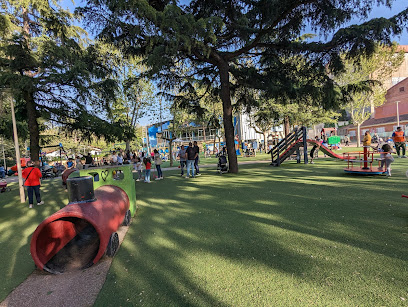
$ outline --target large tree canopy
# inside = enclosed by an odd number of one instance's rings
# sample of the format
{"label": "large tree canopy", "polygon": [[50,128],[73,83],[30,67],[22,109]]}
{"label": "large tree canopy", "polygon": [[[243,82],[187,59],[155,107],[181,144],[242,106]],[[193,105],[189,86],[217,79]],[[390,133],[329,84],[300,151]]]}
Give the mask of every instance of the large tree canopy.
{"label": "large tree canopy", "polygon": [[56,1],[42,0],[1,1],[0,12],[1,19],[0,36],[0,90],[7,89],[8,94],[15,96],[17,112],[25,112],[30,134],[30,143],[31,159],[38,160],[39,154],[39,131],[38,118],[42,117],[47,120],[52,120],[73,130],[78,129],[89,136],[93,134],[100,136],[120,136],[123,132],[119,126],[114,126],[107,122],[104,116],[109,108],[109,101],[115,98],[116,84],[109,77],[111,70],[105,63],[106,53],[97,45],[92,45],[87,42],[84,30],[73,25],[74,17],[71,13],[60,8]]}
{"label": "large tree canopy", "polygon": [[[326,74],[328,68],[332,73],[343,69],[342,60],[339,55],[342,50],[347,50],[349,55],[369,54],[373,52],[376,41],[390,44],[390,35],[401,33],[406,22],[408,9],[389,19],[381,18],[372,19],[360,25],[345,26],[354,18],[367,18],[372,6],[377,4],[392,5],[392,0],[369,1],[365,0],[250,0],[195,0],[183,5],[176,1],[163,1],[87,0],[87,7],[80,10],[98,27],[99,37],[115,43],[125,54],[143,56],[152,76],[160,80],[163,85],[170,87],[177,83],[190,82],[194,79],[218,87],[223,106],[223,119],[231,172],[239,172],[234,148],[233,109],[232,97],[238,86],[252,87],[266,91],[271,98],[278,99],[283,96],[288,99],[296,98],[306,92],[313,96],[326,106],[335,106],[341,96],[333,81]],[[297,82],[291,66],[279,59],[282,55],[286,56],[301,55],[309,61],[302,71],[302,83]],[[330,40],[298,40],[307,27],[324,37],[332,35]],[[315,76],[320,76],[317,83]]]}

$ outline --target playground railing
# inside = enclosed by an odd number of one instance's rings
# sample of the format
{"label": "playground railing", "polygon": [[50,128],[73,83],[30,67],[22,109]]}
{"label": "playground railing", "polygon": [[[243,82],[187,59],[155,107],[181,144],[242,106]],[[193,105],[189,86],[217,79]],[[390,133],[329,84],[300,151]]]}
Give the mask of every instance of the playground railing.
{"label": "playground railing", "polygon": [[270,150],[272,161],[271,165],[278,166],[292,154],[293,150],[299,149],[293,146],[300,141],[306,139],[305,134],[306,129],[302,128],[295,128],[294,131],[287,135],[287,137],[278,142],[278,144]]}

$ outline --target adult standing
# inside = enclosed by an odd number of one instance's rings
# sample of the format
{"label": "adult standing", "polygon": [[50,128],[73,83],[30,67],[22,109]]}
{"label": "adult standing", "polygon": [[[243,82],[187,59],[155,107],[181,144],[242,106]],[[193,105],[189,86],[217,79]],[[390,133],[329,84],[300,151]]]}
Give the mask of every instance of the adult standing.
{"label": "adult standing", "polygon": [[372,139],[369,131],[367,130],[365,133],[363,140],[363,146],[370,146],[371,144],[371,139]]}
{"label": "adult standing", "polygon": [[186,165],[186,150],[183,144],[178,152],[177,156],[178,156],[180,160],[181,176],[185,175],[184,174],[184,168]]}
{"label": "adult standing", "polygon": [[162,160],[160,154],[157,149],[154,149],[154,161],[157,171],[157,178],[154,180],[159,180],[163,179],[163,176],[161,168]]}
{"label": "adult standing", "polygon": [[93,165],[93,159],[91,155],[91,153],[87,153],[89,154],[85,157],[85,169],[88,169],[89,167],[89,166]]}
{"label": "adult standing", "polygon": [[194,167],[195,159],[197,156],[198,155],[196,151],[193,146],[192,141],[191,143],[190,141],[189,146],[186,151],[187,159],[187,173],[186,178],[189,178],[190,174],[190,168],[191,170],[191,177],[195,177]]}
{"label": "adult standing", "polygon": [[117,165],[118,163],[118,156],[116,155],[116,151],[113,151],[111,158],[111,165]]}
{"label": "adult standing", "polygon": [[399,158],[401,157],[400,154],[401,149],[402,149],[402,158],[406,158],[406,154],[405,156],[406,151],[405,144],[406,140],[405,138],[405,134],[401,127],[397,127],[397,129],[392,135],[393,140],[394,142],[398,157]]}
{"label": "adult standing", "polygon": [[345,146],[349,146],[350,139],[347,133],[344,138],[345,144]]}
{"label": "adult standing", "polygon": [[121,152],[119,152],[119,154],[117,156],[117,164],[119,165],[123,165],[123,157]]}
{"label": "adult standing", "polygon": [[80,170],[84,168],[81,160],[80,156],[77,156],[75,162],[76,167],[79,171]]}
{"label": "adult standing", "polygon": [[34,166],[34,162],[30,161],[28,163],[28,167],[26,168],[22,171],[22,175],[25,180],[24,184],[27,188],[27,192],[29,201],[29,208],[33,208],[33,194],[35,193],[37,204],[38,205],[42,205],[45,203],[41,200],[40,189],[40,179],[42,176],[41,172],[38,168]]}
{"label": "adult standing", "polygon": [[197,154],[195,159],[194,166],[196,172],[196,176],[201,176],[200,172],[199,171],[199,165],[198,167],[199,159],[199,148],[197,142],[198,141],[194,141],[194,146],[193,146],[195,151]]}

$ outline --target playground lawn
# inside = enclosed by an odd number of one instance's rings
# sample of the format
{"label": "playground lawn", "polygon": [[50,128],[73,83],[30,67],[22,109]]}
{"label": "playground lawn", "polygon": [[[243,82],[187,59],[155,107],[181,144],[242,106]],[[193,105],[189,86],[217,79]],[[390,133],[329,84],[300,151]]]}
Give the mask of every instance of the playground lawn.
{"label": "playground lawn", "polygon": [[105,284],[96,301],[96,306],[305,306],[313,305],[328,306],[406,306],[408,299],[406,283],[408,279],[407,255],[408,231],[408,201],[400,197],[408,189],[405,175],[408,159],[397,159],[393,166],[393,177],[359,177],[343,174],[344,162],[331,159],[318,159],[313,166],[286,162],[279,168],[271,168],[267,163],[241,166],[238,175],[217,175],[213,169],[205,169],[202,176],[194,179],[181,178],[176,172],[165,174],[165,180],[149,184],[137,183],[139,211],[118,254],[115,258]]}
{"label": "playground lawn", "polygon": [[33,209],[28,209],[28,204],[21,204],[19,194],[18,183],[10,183],[8,186],[13,190],[0,194],[0,253],[1,257],[0,268],[0,275],[3,279],[0,283],[0,302],[17,286],[34,270],[35,266],[30,254],[30,244],[31,236],[38,225],[47,217],[61,208],[63,204],[67,204],[67,194],[63,189],[61,185],[61,179],[57,180],[44,180],[43,185],[41,189],[42,197],[45,202],[44,206],[37,206]]}
{"label": "playground lawn", "polygon": [[[257,152],[255,157],[246,157],[241,155],[237,156],[238,162],[257,161],[271,161],[271,155],[263,152],[261,153]],[[339,149],[333,150],[334,152],[338,154],[342,154],[344,152],[348,152],[363,151],[363,147],[352,147],[350,146],[346,147],[344,146]],[[205,158],[201,156],[200,159],[200,164],[203,165],[217,164],[218,160],[218,158],[213,155],[211,157]],[[170,163],[170,161],[163,162],[162,167],[165,168],[170,167]],[[177,166],[179,165],[179,161],[175,161],[172,166]],[[309,145],[308,149],[312,148],[314,146]],[[323,156],[322,152],[320,155]]]}
{"label": "playground lawn", "polygon": [[[103,288],[94,306],[307,306],[311,305],[330,306],[406,306],[408,299],[406,283],[408,279],[408,199],[401,198],[401,194],[408,193],[406,171],[408,167],[408,159],[396,159],[393,165],[393,177],[368,177],[350,176],[343,172],[344,162],[332,159],[318,159],[315,164],[305,165],[290,161],[277,168],[270,167],[268,162],[250,165],[241,165],[238,175],[215,173],[215,167],[202,170],[202,176],[192,179],[181,178],[178,171],[165,171],[165,180],[148,183],[136,182],[138,210],[123,244],[115,257]],[[33,271],[34,265],[29,253],[29,244],[32,232],[41,221],[68,201],[59,180],[44,181],[43,192],[46,205],[31,210],[18,202],[17,184],[11,184],[13,191],[0,195],[0,253],[3,257],[0,267],[0,275],[4,277],[0,287],[0,301]]]}
{"label": "playground lawn", "polygon": [[[255,157],[251,157],[237,156],[238,162],[253,161],[263,161],[263,160],[267,161],[271,159],[271,158],[270,154],[262,153],[257,152],[256,156]],[[213,155],[212,156],[207,158],[200,156],[200,164],[203,165],[208,165],[212,164],[213,165],[218,163],[218,158]],[[166,168],[170,166],[170,161],[165,161],[167,162],[163,162],[162,167]],[[180,161],[176,160],[178,161],[174,161],[173,166],[178,166]]]}

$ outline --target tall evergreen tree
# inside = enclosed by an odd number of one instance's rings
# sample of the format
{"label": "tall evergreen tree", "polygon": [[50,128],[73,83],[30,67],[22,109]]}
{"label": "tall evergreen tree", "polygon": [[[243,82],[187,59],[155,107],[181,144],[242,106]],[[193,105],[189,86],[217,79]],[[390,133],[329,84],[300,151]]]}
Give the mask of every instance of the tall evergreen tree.
{"label": "tall evergreen tree", "polygon": [[100,136],[120,136],[122,132],[119,126],[112,127],[101,115],[109,108],[108,102],[115,98],[116,84],[109,77],[111,69],[103,63],[104,55],[99,47],[88,43],[83,29],[73,25],[74,17],[70,12],[62,9],[56,0],[14,0],[6,1],[2,0],[0,8],[0,75],[0,90],[6,89],[15,97],[17,110],[25,113],[28,123],[30,138],[30,152],[32,160],[39,160],[39,128],[38,119],[42,117],[47,120],[51,120],[66,126],[71,129],[79,129],[89,136],[93,134]]}
{"label": "tall evergreen tree", "polygon": [[[184,5],[168,0],[147,1],[103,0],[87,0],[88,6],[81,10],[93,21],[100,26],[100,37],[113,42],[127,53],[131,54],[144,55],[151,74],[169,86],[192,76],[213,83],[219,90],[223,106],[223,119],[231,172],[239,172],[234,146],[233,107],[232,98],[234,88],[231,81],[244,79],[248,86],[258,88],[267,87],[269,94],[277,98],[282,94],[295,97],[308,90],[312,90],[317,95],[322,96],[326,106],[335,105],[338,97],[333,81],[324,77],[319,87],[309,86],[302,88],[293,88],[290,78],[280,78],[281,73],[285,76],[289,76],[292,68],[277,60],[282,53],[302,54],[314,63],[312,74],[319,70],[323,76],[327,66],[333,71],[341,70],[343,66],[338,52],[343,49],[348,49],[350,55],[373,52],[375,40],[390,43],[389,34],[400,34],[406,21],[408,9],[389,19],[379,18],[368,21],[360,25],[354,25],[341,28],[354,17],[366,18],[373,5],[378,4],[392,5],[393,0],[368,1],[364,0],[262,0],[256,1],[240,0],[194,0]],[[323,36],[335,33],[329,41],[301,41],[297,39],[307,25]],[[268,74],[260,63],[262,58],[276,64],[272,73]],[[302,72],[308,74],[307,69]]]}

